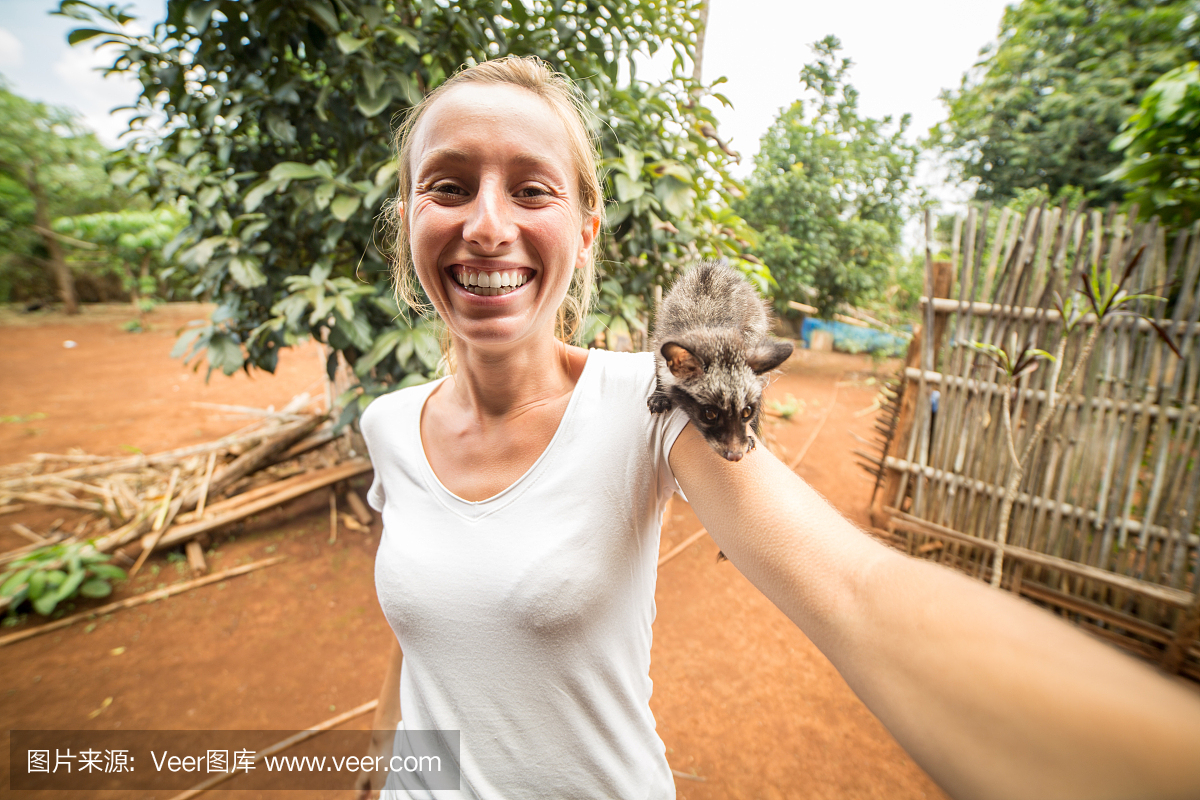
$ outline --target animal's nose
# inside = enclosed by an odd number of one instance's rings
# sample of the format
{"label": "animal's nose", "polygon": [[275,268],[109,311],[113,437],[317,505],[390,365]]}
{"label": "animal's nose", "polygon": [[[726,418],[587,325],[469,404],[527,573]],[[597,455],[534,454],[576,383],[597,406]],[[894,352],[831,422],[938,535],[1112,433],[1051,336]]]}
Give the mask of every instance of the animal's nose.
{"label": "animal's nose", "polygon": [[726,450],[724,457],[728,460],[732,462],[740,461],[743,456],[743,453],[733,450]]}

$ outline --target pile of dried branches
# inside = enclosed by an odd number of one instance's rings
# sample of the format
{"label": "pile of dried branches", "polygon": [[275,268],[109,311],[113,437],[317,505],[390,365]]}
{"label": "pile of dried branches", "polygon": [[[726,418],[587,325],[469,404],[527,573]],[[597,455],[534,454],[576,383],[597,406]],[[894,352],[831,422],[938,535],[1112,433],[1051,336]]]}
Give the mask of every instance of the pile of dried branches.
{"label": "pile of dried branches", "polygon": [[[319,489],[344,481],[371,469],[368,459],[356,456],[334,433],[326,415],[306,412],[310,397],[301,394],[280,412],[229,407],[225,409],[261,416],[255,424],[215,441],[156,454],[111,458],[86,455],[35,455],[30,462],[0,468],[0,515],[38,505],[85,512],[68,533],[59,521],[49,532],[39,533],[16,523],[10,528],[31,541],[28,545],[0,554],[0,568],[39,549],[63,543],[90,541],[94,550],[105,554],[128,545],[141,552],[131,576],[151,552],[184,544],[224,526]],[[370,513],[355,492],[346,493],[354,515],[348,522],[369,523]],[[7,606],[8,598],[0,597],[0,610]]]}

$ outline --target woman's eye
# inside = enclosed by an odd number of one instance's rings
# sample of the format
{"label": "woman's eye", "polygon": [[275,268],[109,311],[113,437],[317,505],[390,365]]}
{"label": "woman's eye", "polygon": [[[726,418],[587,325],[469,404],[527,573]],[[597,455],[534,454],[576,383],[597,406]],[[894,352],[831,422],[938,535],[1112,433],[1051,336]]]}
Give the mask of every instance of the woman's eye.
{"label": "woman's eye", "polygon": [[434,185],[431,189],[431,192],[442,195],[446,195],[457,196],[465,193],[461,187],[451,183],[442,183]]}
{"label": "woman's eye", "polygon": [[717,419],[718,415],[716,411],[711,408],[707,408],[704,412],[705,418],[709,421],[713,421]]}
{"label": "woman's eye", "polygon": [[520,189],[517,193],[518,196],[524,198],[539,198],[549,196],[550,193],[544,188],[536,186],[528,186]]}

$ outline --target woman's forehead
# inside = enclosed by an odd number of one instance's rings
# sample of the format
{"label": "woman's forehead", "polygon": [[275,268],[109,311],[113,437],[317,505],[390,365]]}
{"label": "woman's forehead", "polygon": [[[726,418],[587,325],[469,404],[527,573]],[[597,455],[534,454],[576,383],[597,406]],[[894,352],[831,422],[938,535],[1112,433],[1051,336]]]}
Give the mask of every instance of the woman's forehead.
{"label": "woman's forehead", "polygon": [[463,159],[473,148],[515,144],[526,153],[515,155],[520,160],[563,160],[562,167],[570,171],[570,151],[565,123],[547,101],[525,88],[507,84],[466,83],[453,87],[434,101],[422,116],[413,133],[410,163],[416,168],[429,155],[447,155]]}

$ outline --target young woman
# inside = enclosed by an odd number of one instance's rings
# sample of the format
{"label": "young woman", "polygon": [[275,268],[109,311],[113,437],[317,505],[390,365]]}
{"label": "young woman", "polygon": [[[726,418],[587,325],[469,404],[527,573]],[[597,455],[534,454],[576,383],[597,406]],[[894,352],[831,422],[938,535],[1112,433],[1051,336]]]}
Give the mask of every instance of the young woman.
{"label": "young woman", "polygon": [[[960,797],[1200,797],[1200,698],[1033,607],[933,564],[897,555],[854,528],[763,447],[733,465],[717,456],[678,414],[650,415],[645,403],[655,384],[652,355],[587,351],[566,343],[587,308],[603,206],[592,142],[572,86],[536,61],[512,58],[481,64],[456,74],[413,111],[399,135],[398,287],[411,300],[415,277],[450,333],[454,367],[448,378],[379,398],[361,422],[376,472],[369,500],[385,517],[375,576],[381,605],[398,638],[382,691],[374,728],[460,730],[461,791],[410,795],[479,798],[672,798],[674,783],[649,708],[649,662],[659,521],[669,494],[680,487],[726,556],[818,645],[906,749],[950,794]],[[365,794],[387,776],[378,772],[359,779]]]}

